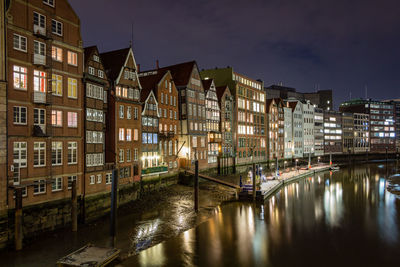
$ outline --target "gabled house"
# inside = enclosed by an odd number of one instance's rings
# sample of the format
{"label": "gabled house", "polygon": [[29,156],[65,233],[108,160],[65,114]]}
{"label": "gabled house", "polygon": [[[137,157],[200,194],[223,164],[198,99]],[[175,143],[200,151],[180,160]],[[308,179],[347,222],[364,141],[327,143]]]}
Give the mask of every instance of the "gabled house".
{"label": "gabled house", "polygon": [[95,46],[84,48],[85,61],[84,68],[83,81],[85,98],[84,101],[85,114],[84,125],[84,146],[85,164],[84,168],[85,172],[85,177],[83,189],[83,195],[85,196],[102,192],[109,192],[111,187],[111,172],[112,166],[106,165],[105,160],[106,123],[108,104],[107,99],[109,84],[105,70],[99,54],[98,48]]}
{"label": "gabled house", "polygon": [[293,157],[294,159],[298,159],[303,157],[303,149],[304,145],[303,132],[303,105],[300,101],[293,99],[289,99],[287,102],[287,107],[289,107],[292,109],[293,127],[292,126],[293,132],[293,152],[294,150]]}
{"label": "gabled house", "polygon": [[205,97],[203,85],[200,76],[197,64],[195,61],[188,62],[147,71],[143,72],[143,74],[159,71],[170,71],[175,85],[177,88],[179,93],[178,97],[179,115],[179,126],[180,130],[179,137],[179,148],[178,148],[180,163],[181,167],[191,167],[191,160],[198,159],[200,167],[207,168],[207,142],[206,112],[205,103]]}
{"label": "gabled house", "polygon": [[114,168],[118,169],[119,177],[119,184],[128,184],[140,180],[141,174],[141,165],[140,160],[142,139],[141,141],[141,121],[142,105],[140,101],[141,85],[137,75],[137,66],[131,47],[104,53],[103,52],[100,56],[105,68],[106,74],[110,82],[110,88],[108,96],[108,118],[106,121],[106,163],[113,164]]}
{"label": "gabled house", "polygon": [[166,171],[163,169],[167,168],[168,172],[174,172],[178,170],[178,152],[182,145],[179,145],[178,137],[179,133],[179,116],[178,95],[178,91],[172,78],[171,71],[163,69],[164,70],[157,70],[150,72],[139,73],[140,80],[143,90],[151,90],[157,101],[159,118],[158,121],[158,148],[160,167],[156,169],[150,169],[146,171],[148,173]]}
{"label": "gabled house", "polygon": [[218,101],[215,85],[212,79],[202,80],[205,93],[206,101],[206,117],[208,148],[208,164],[212,164],[209,167],[216,165],[218,158],[222,152],[222,139],[220,127],[221,116],[221,110]]}
{"label": "gabled house", "polygon": [[280,98],[275,98],[273,99],[267,99],[266,104],[266,110],[268,118],[267,126],[267,130],[269,138],[267,145],[268,159],[274,163],[277,158],[279,160],[284,158],[284,118],[283,103]]}

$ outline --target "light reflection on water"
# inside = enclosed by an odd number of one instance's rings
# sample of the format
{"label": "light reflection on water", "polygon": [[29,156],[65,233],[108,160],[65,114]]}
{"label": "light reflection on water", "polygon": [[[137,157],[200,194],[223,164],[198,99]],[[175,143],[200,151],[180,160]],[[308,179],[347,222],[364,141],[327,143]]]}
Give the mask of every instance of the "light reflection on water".
{"label": "light reflection on water", "polygon": [[243,203],[230,203],[219,208],[216,215],[205,223],[178,236],[144,251],[126,262],[126,266],[133,264],[140,266],[336,266],[394,266],[398,264],[397,254],[400,249],[399,232],[400,200],[386,190],[387,186],[386,178],[389,171],[377,165],[346,168],[334,173],[324,173],[314,177],[309,177],[286,186],[262,205]]}

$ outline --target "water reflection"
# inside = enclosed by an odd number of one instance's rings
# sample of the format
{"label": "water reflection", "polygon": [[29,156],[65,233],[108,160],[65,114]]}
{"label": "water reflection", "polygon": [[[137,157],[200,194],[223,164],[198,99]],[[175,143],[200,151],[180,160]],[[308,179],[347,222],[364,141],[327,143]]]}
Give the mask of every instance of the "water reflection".
{"label": "water reflection", "polygon": [[396,253],[400,250],[399,231],[399,215],[400,208],[399,199],[387,191],[386,177],[392,174],[387,167],[383,168],[377,165],[344,168],[338,172],[320,174],[316,176],[311,176],[286,186],[262,205],[239,203],[228,204],[219,209],[214,217],[201,225],[167,241],[142,252],[138,256],[127,261],[126,266],[133,264],[140,266],[311,266],[398,266]]}

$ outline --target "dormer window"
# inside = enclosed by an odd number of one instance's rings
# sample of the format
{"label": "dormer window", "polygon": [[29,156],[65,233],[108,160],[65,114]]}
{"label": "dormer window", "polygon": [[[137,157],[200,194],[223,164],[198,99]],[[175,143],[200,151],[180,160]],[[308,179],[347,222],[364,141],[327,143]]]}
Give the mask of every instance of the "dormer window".
{"label": "dormer window", "polygon": [[93,58],[94,61],[96,62],[100,62],[100,59],[98,55],[94,55]]}
{"label": "dormer window", "polygon": [[43,3],[52,7],[54,7],[55,1],[56,0],[43,0]]}

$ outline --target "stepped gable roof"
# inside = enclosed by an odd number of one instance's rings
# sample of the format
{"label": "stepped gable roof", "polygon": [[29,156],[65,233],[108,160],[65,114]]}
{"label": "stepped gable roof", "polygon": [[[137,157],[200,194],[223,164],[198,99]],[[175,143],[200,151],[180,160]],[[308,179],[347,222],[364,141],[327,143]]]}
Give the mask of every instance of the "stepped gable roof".
{"label": "stepped gable roof", "polygon": [[[194,66],[197,65],[196,61],[188,61],[190,62],[186,62],[178,64],[152,70],[153,71],[165,71],[169,70],[171,72],[173,79],[174,82],[177,87],[182,86],[187,86]],[[145,72],[152,71],[150,70],[149,70]]]}
{"label": "stepped gable roof", "polygon": [[130,47],[122,49],[108,52],[107,52],[100,54],[104,67],[106,71],[107,77],[114,81],[117,79],[121,71],[121,70],[125,63],[127,57],[131,48]]}
{"label": "stepped gable roof", "polygon": [[96,51],[98,52],[97,46],[92,46],[84,48],[84,52],[85,64],[86,66],[86,64],[89,60],[92,54],[93,55]]}
{"label": "stepped gable roof", "polygon": [[211,86],[213,79],[205,79],[207,80],[202,80],[203,86],[205,93],[207,93],[207,92],[211,87]]}

